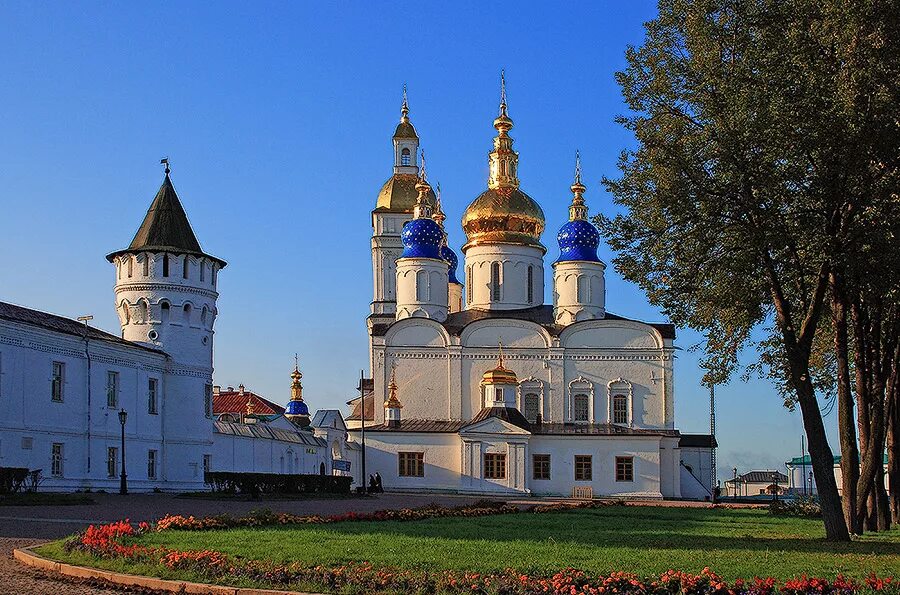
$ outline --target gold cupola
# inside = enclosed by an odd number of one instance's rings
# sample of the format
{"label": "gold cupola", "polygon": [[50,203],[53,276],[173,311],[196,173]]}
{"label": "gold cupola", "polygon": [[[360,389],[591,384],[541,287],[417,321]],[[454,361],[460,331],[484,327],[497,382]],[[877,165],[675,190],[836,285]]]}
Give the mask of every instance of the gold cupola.
{"label": "gold cupola", "polygon": [[532,245],[543,249],[540,238],[545,226],[545,216],[538,203],[520,189],[517,175],[518,155],[512,148],[513,140],[508,134],[514,124],[508,114],[506,99],[505,76],[501,72],[501,95],[499,113],[493,124],[498,133],[494,140],[494,147],[489,156],[489,172],[488,189],[477,197],[467,208],[461,220],[468,242],[462,249],[464,253],[470,246],[493,243]]}
{"label": "gold cupola", "polygon": [[494,368],[487,371],[483,374],[481,385],[493,385],[516,384],[518,383],[516,374],[511,370],[504,367],[504,358],[502,350],[502,342],[498,342],[499,355],[498,356],[498,365]]}
{"label": "gold cupola", "polygon": [[[401,111],[401,117],[392,138],[394,149],[394,173],[384,184],[378,194],[375,211],[399,213],[412,213],[415,206],[418,194],[416,187],[418,180],[418,165],[416,160],[419,147],[419,138],[415,129],[409,118],[409,107],[406,89],[404,84]],[[429,188],[427,196],[428,203],[433,207],[435,200],[434,192]]]}

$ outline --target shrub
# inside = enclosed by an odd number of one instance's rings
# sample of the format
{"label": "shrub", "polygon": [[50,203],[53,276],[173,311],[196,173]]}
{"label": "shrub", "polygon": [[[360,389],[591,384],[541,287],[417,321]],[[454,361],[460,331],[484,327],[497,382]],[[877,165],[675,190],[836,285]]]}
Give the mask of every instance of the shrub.
{"label": "shrub", "polygon": [[213,491],[217,492],[245,494],[255,496],[262,494],[310,494],[314,493],[349,494],[352,481],[352,477],[310,474],[239,473],[235,472],[205,472],[204,480],[206,484],[212,486]]}
{"label": "shrub", "polygon": [[17,493],[23,490],[26,486],[26,482],[29,478],[29,470],[26,468],[0,467],[0,494],[8,494]]}
{"label": "shrub", "polygon": [[795,499],[788,501],[781,500],[772,502],[769,507],[771,514],[779,516],[788,516],[817,518],[821,518],[821,508],[817,500],[811,497],[799,497]]}

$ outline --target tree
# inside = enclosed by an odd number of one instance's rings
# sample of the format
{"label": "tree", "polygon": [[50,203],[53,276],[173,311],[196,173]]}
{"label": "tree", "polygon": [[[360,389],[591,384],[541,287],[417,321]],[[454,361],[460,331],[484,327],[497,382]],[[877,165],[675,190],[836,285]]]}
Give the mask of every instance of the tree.
{"label": "tree", "polygon": [[[622,153],[619,178],[603,181],[626,212],[613,218],[599,216],[596,222],[617,254],[615,264],[624,277],[639,284],[673,321],[705,333],[707,382],[723,382],[733,373],[743,348],[765,346],[764,355],[783,378],[802,414],[828,539],[849,540],[833,471],[833,457],[825,433],[815,386],[813,348],[829,306],[828,291],[845,243],[857,229],[857,215],[871,206],[873,188],[879,199],[896,179],[898,135],[897,108],[897,52],[890,50],[898,29],[897,14],[891,2],[844,3],[837,0],[660,0],[658,17],[646,24],[646,39],[639,48],[627,48],[625,69],[616,75],[631,113],[618,120],[636,136],[637,148]],[[753,341],[759,332],[767,333],[762,343]]]}

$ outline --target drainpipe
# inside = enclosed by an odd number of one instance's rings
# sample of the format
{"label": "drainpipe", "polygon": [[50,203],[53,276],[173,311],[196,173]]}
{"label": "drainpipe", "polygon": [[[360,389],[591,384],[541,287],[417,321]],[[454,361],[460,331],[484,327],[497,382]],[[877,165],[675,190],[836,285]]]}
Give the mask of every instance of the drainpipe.
{"label": "drainpipe", "polygon": [[86,368],[87,414],[86,446],[87,460],[87,473],[90,477],[91,467],[91,378],[92,364],[89,349],[89,341],[87,332],[88,328],[88,322],[93,319],[93,315],[85,315],[77,318],[78,321],[84,323],[83,334],[83,338],[85,346]]}

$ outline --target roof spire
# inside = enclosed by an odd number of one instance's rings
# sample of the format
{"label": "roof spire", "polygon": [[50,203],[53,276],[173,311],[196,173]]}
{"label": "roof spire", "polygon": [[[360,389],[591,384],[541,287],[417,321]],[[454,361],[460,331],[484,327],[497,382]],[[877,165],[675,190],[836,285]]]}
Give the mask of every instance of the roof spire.
{"label": "roof spire", "polygon": [[576,158],[574,180],[570,188],[573,194],[572,201],[569,210],[570,221],[581,220],[587,220],[588,213],[583,196],[586,188],[582,181],[582,172],[580,155],[580,151],[576,150]]}
{"label": "roof spire", "polygon": [[507,103],[506,92],[505,73],[505,69],[501,69],[501,88],[499,112],[500,116],[507,116]]}
{"label": "roof spire", "polygon": [[[441,196],[441,187],[440,183],[437,183],[436,188],[436,195],[435,208],[433,218],[441,227],[443,229],[446,217],[442,209]],[[444,234],[446,240],[446,231]]]}
{"label": "roof spire", "polygon": [[498,354],[499,352],[498,360],[499,360],[498,364],[498,368],[504,368],[504,358],[502,348],[502,339],[498,337]]}
{"label": "roof spire", "polygon": [[403,87],[401,113],[401,122],[406,123],[410,122],[409,121],[408,115],[409,113],[408,99],[407,92],[407,85],[404,83]]}
{"label": "roof spire", "polygon": [[160,160],[160,164],[163,164],[165,167],[164,171],[166,176],[169,176],[171,169],[170,171],[169,158],[165,157]]}
{"label": "roof spire", "polygon": [[415,186],[418,193],[416,204],[414,208],[414,219],[427,218],[432,218],[432,208],[428,200],[428,195],[432,190],[430,185],[427,180],[426,164],[424,150],[420,151],[421,166],[418,181]]}
{"label": "roof spire", "polygon": [[390,380],[388,386],[388,398],[384,404],[384,408],[397,409],[402,409],[403,407],[397,396],[398,386],[395,380],[395,374],[396,364],[392,362]]}

